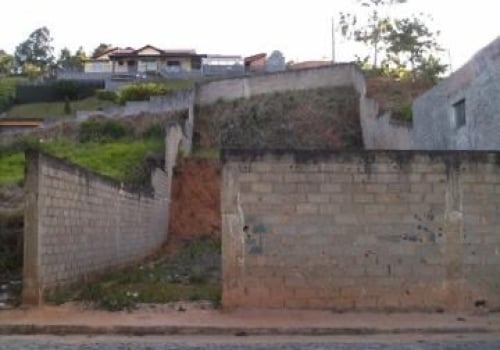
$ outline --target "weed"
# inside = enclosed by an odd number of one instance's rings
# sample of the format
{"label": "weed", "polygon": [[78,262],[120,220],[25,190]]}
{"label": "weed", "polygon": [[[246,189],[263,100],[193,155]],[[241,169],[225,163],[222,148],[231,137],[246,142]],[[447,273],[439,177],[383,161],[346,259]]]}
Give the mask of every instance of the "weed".
{"label": "weed", "polygon": [[59,304],[70,300],[74,300],[93,304],[98,308],[112,311],[131,310],[139,303],[166,303],[180,301],[194,301],[203,300],[212,301],[215,306],[220,305],[221,294],[220,277],[220,241],[209,237],[205,237],[201,239],[187,244],[176,254],[146,265],[128,269],[109,275],[101,280],[87,285],[78,291],[59,292],[58,296],[50,298],[51,302]]}

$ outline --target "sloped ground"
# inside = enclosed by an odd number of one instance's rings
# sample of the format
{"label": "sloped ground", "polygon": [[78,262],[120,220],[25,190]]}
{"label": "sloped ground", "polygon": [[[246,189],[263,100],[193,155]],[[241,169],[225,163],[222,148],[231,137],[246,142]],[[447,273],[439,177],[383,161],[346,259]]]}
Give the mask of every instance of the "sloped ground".
{"label": "sloped ground", "polygon": [[79,302],[94,308],[112,311],[129,310],[142,306],[154,304],[166,304],[181,301],[205,301],[210,303],[210,307],[219,306],[221,295],[221,247],[219,239],[208,236],[201,236],[196,239],[177,246],[177,251],[171,251],[152,258],[149,262],[108,275],[82,288],[60,290],[49,296],[47,300],[50,304],[61,304],[71,301]]}
{"label": "sloped ground", "polygon": [[376,100],[379,104],[382,111],[392,111],[392,118],[400,120],[410,122],[412,121],[412,107],[413,101],[433,86],[433,83],[421,81],[414,82],[410,80],[397,80],[393,78],[385,77],[367,77],[367,96]]}
{"label": "sloped ground", "polygon": [[221,180],[220,165],[217,160],[187,159],[176,167],[173,180],[172,191],[172,198],[170,214],[169,240],[171,244],[177,244],[184,241],[189,241],[198,238],[203,235],[207,235],[215,238],[220,238],[221,224],[220,198]]}
{"label": "sloped ground", "polygon": [[241,99],[229,102],[220,101],[211,105],[198,108],[195,126],[195,145],[201,148],[239,148],[262,149],[268,148],[281,149],[332,149],[363,148],[362,137],[359,115],[359,97],[354,89],[344,87],[340,88],[326,88],[302,91],[294,91],[256,96],[249,99]]}

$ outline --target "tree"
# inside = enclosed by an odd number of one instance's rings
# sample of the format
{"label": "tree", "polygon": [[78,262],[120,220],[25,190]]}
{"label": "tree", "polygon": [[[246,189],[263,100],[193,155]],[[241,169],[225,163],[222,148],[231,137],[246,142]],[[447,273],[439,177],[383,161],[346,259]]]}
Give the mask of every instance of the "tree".
{"label": "tree", "polygon": [[95,48],[92,54],[92,57],[96,57],[102,54],[113,47],[111,46],[113,45],[109,44],[102,43],[96,48]]}
{"label": "tree", "polygon": [[365,58],[357,57],[358,61],[369,61],[371,56],[373,69],[379,68],[380,62],[379,57],[381,52],[384,48],[385,36],[390,29],[392,20],[385,12],[389,8],[395,5],[406,3],[408,0],[355,0],[363,8],[368,9],[368,13],[366,18],[357,14],[347,13],[341,12],[339,21],[340,25],[341,33],[346,39],[361,43],[370,47],[373,52]]}
{"label": "tree", "polygon": [[74,56],[68,48],[63,48],[60,53],[59,57],[57,61],[58,66],[66,70],[75,70],[79,71],[83,69],[84,63],[86,59],[86,54],[81,46],[76,52]]}
{"label": "tree", "polygon": [[60,51],[59,57],[57,61],[58,66],[67,69],[65,68],[69,68],[71,60],[71,51],[66,47]]}
{"label": "tree", "polygon": [[14,57],[3,50],[0,50],[0,75],[4,75],[12,73],[14,69]]}
{"label": "tree", "polygon": [[41,71],[45,71],[54,63],[53,47],[51,46],[52,40],[49,29],[46,27],[41,27],[31,33],[27,40],[18,45],[15,52],[15,58],[16,64],[20,67],[24,67],[25,64],[29,64],[38,67]]}
{"label": "tree", "polygon": [[442,64],[434,54],[442,50],[437,42],[437,37],[441,34],[438,32],[434,32],[420,19],[424,16],[420,13],[420,18],[416,16],[395,20],[386,38],[388,46],[387,48],[388,58],[391,63],[399,69],[406,69],[411,71],[414,80],[420,75],[424,75],[426,79],[435,80],[437,76],[445,71],[447,66]]}
{"label": "tree", "polygon": [[23,64],[22,69],[22,73],[28,77],[30,81],[32,81],[39,77],[42,73],[42,71],[40,67],[31,63],[27,62]]}

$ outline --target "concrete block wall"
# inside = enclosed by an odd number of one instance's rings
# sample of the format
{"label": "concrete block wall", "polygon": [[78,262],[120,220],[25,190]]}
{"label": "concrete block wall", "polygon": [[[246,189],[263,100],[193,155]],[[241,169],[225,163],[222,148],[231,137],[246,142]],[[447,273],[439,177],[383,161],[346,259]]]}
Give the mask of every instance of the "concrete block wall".
{"label": "concrete block wall", "polygon": [[144,113],[159,114],[187,110],[194,106],[194,92],[191,88],[184,90],[180,90],[173,94],[168,96],[163,96],[151,97],[149,101],[134,101],[128,102],[123,106],[118,106],[110,107],[101,111],[77,111],[76,116],[77,120],[83,121],[88,119],[93,116],[97,115],[111,118],[116,116],[125,117],[129,117],[138,115]]}
{"label": "concrete block wall", "polygon": [[44,293],[59,287],[71,285],[93,277],[98,274],[136,262],[157,250],[167,240],[167,224],[169,177],[159,169],[152,174],[153,193],[129,191],[119,183],[75,165],[39,152],[33,151],[26,154],[27,168],[26,189],[25,236],[23,284],[23,301],[29,304],[37,304],[42,302]]}
{"label": "concrete block wall", "polygon": [[223,255],[223,306],[228,307],[264,307],[301,309],[430,311],[471,309],[483,304],[493,309],[500,307],[500,198],[500,153],[377,152],[261,151],[223,151],[222,225]]}
{"label": "concrete block wall", "polygon": [[349,64],[338,64],[326,67],[290,71],[245,77],[240,77],[214,81],[201,84],[196,88],[196,96],[195,100],[197,104],[201,105],[213,103],[220,99],[229,100],[244,98],[248,98],[252,96],[277,92],[313,89],[322,87],[353,86],[358,92],[360,96],[365,94],[366,88],[365,80],[363,74],[357,65],[348,63]]}
{"label": "concrete block wall", "polygon": [[398,121],[393,119],[390,112],[382,112],[377,101],[363,96],[360,103],[360,116],[363,135],[363,140],[365,149],[370,150],[411,150],[415,149],[413,135],[413,126],[411,122]]}

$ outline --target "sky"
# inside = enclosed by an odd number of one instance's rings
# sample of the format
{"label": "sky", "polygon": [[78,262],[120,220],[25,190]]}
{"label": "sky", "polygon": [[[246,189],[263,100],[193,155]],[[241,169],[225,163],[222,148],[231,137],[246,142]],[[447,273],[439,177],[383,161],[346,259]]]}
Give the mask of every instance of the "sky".
{"label": "sky", "polygon": [[[103,0],[68,1],[56,0],[18,0],[4,2],[0,8],[0,48],[12,53],[17,45],[28,37],[33,30],[44,25],[49,28],[54,39],[53,45],[58,53],[63,46],[75,51],[80,45],[89,53],[101,42],[123,47],[139,47],[149,44],[166,49],[194,48],[198,53],[251,55],[262,52],[269,53],[276,49],[282,51],[288,61],[331,59],[331,18],[337,16],[340,11],[352,11],[354,0],[256,0],[252,1],[230,0],[196,0],[182,1],[154,0],[129,1]],[[409,4],[399,6],[392,11],[395,16],[423,12],[433,15],[432,28],[441,31],[440,43],[446,50],[442,57],[445,63],[450,64],[456,69],[463,64],[476,52],[500,35],[500,24],[495,0],[454,1],[450,0],[409,0]],[[337,61],[352,61],[359,49],[338,38],[337,43]]]}

